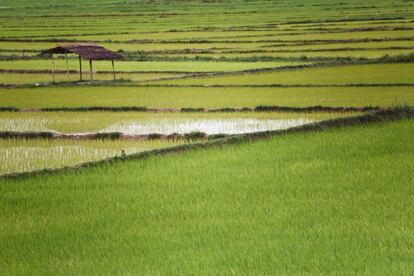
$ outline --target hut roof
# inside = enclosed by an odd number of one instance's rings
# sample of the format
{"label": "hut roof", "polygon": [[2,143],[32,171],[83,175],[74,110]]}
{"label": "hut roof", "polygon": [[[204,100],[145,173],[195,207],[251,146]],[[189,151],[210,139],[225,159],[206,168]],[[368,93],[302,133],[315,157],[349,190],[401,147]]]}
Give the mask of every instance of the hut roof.
{"label": "hut roof", "polygon": [[111,51],[101,46],[95,44],[87,43],[81,43],[79,44],[69,44],[59,45],[51,49],[41,52],[42,55],[49,54],[59,54],[72,53],[80,55],[83,59],[98,60],[110,60],[123,59],[122,55]]}

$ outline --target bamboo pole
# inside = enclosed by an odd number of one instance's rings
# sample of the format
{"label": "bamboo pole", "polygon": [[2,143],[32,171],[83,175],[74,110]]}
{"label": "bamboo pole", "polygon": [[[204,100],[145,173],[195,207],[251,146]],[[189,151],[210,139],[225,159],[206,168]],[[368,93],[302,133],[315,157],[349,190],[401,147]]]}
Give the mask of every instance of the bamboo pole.
{"label": "bamboo pole", "polygon": [[55,81],[55,68],[53,54],[52,55],[52,74],[53,84]]}
{"label": "bamboo pole", "polygon": [[90,80],[92,83],[93,79],[93,72],[92,61],[90,58],[89,62],[90,72]]}
{"label": "bamboo pole", "polygon": [[116,80],[116,75],[115,71],[114,60],[112,60],[112,64],[113,76],[115,82]]}
{"label": "bamboo pole", "polygon": [[65,58],[66,66],[67,76],[67,80],[70,81],[70,76],[68,63],[67,52],[65,52]]}
{"label": "bamboo pole", "polygon": [[82,64],[81,57],[79,54],[79,60],[80,72],[79,70],[80,76],[80,81],[82,81]]}

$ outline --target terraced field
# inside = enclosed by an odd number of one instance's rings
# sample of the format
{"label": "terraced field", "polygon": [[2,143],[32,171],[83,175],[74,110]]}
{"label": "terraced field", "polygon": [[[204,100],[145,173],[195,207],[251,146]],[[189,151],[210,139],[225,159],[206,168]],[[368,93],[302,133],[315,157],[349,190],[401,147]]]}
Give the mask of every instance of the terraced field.
{"label": "terraced field", "polygon": [[[405,0],[285,1],[146,1],[94,0],[52,1],[0,0],[0,226],[0,274],[404,274],[413,271],[413,213],[412,196],[414,75],[414,2]],[[67,44],[100,45],[123,56],[112,65],[110,60],[94,60],[92,69],[84,58],[80,67],[77,54],[41,54],[44,50]]]}

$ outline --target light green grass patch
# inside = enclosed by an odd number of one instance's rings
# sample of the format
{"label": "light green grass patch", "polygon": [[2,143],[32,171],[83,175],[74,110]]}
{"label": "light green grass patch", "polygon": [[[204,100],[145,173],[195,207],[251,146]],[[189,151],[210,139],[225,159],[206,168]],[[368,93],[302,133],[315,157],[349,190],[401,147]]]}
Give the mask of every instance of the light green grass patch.
{"label": "light green grass patch", "polygon": [[387,30],[383,31],[363,31],[353,32],[331,33],[315,33],[292,35],[281,35],[277,36],[278,39],[290,41],[301,41],[324,40],[336,40],[367,39],[392,38],[408,38],[413,37],[413,30],[406,30],[390,31]]}
{"label": "light green grass patch", "polygon": [[[136,62],[130,61],[116,61],[115,66],[116,70],[123,71],[160,71],[197,72],[220,71],[235,71],[252,69],[280,67],[298,64],[302,64],[304,63],[288,62],[213,62],[203,61],[181,62],[153,61]],[[11,61],[0,61],[0,69],[27,70],[52,70],[52,64],[51,60],[13,60]],[[112,71],[112,66],[110,61],[94,61],[93,66],[93,70],[102,71]],[[66,70],[66,64],[64,59],[55,59],[55,70]],[[79,63],[77,59],[69,59],[69,70],[79,70]],[[85,60],[83,64],[85,71],[88,70],[89,66]]]}
{"label": "light green grass patch", "polygon": [[[0,83],[5,84],[24,84],[43,83],[52,82],[53,78],[51,73],[0,73]],[[185,76],[185,74],[161,73],[133,73],[119,72],[115,74],[117,80],[128,80],[136,82],[145,81],[151,81],[158,80],[166,78],[177,78]],[[66,72],[55,73],[55,82],[78,81],[80,78],[79,73],[69,73],[69,80]],[[114,77],[112,73],[98,73],[93,75],[93,79],[96,80],[112,81]],[[82,76],[83,80],[89,80],[90,78],[89,72],[84,71]]]}
{"label": "light green grass patch", "polygon": [[[194,40],[225,39],[231,40],[235,38],[242,37],[253,37],[257,40],[257,37],[266,37],[266,35],[270,35],[276,33],[275,31],[230,31],[199,31],[177,32],[167,32],[145,33],[117,34],[109,36],[111,40],[115,41],[136,40],[160,40],[164,41],[185,40]],[[108,35],[89,35],[85,36],[76,36],[71,38],[75,39],[93,41],[104,41],[108,39]]]}
{"label": "light green grass patch", "polygon": [[270,105],[298,107],[319,105],[340,107],[345,106],[379,106],[414,105],[414,92],[412,87],[366,87],[284,88],[205,88],[197,87],[193,88],[165,87],[48,87],[46,88],[9,89],[0,89],[0,106],[12,106],[20,108],[71,107],[100,106],[112,107],[129,106],[142,106],[154,108],[177,108],[200,107],[213,108],[236,107],[254,107],[260,105]]}
{"label": "light green grass patch", "polygon": [[[322,60],[330,58],[334,60],[339,58],[346,59],[378,59],[387,55],[389,56],[408,55],[412,54],[414,51],[414,49],[378,49],[380,50],[372,49],[363,49],[361,50],[354,50],[332,51],[330,50],[313,52],[315,51],[306,51],[306,50],[298,52],[274,52],[266,53],[268,52],[250,53],[219,53],[214,55],[210,54],[202,54],[197,56],[212,57],[217,57],[215,58],[223,57],[228,59],[237,58],[243,58],[246,60],[251,59],[255,59],[259,60],[264,59],[267,57],[289,59],[298,59],[302,60],[311,59],[317,59]],[[181,56],[191,57],[195,57],[197,55],[190,54],[186,54]]]}
{"label": "light green grass patch", "polygon": [[370,49],[378,49],[396,47],[414,47],[414,41],[408,40],[404,41],[385,41],[363,42],[341,43],[318,43],[307,45],[295,45],[277,46],[273,46],[270,44],[263,46],[259,46],[264,50],[292,50],[296,51],[301,50],[312,50],[335,49],[351,48]]}
{"label": "light green grass patch", "polygon": [[261,73],[244,74],[207,77],[189,78],[177,80],[172,80],[160,81],[159,83],[186,85],[204,84],[209,85],[246,85],[261,84],[265,85],[280,84],[290,85],[297,84],[369,84],[414,83],[414,63],[396,64],[381,64],[355,65],[324,67],[308,68],[300,70],[286,71],[280,71]]}

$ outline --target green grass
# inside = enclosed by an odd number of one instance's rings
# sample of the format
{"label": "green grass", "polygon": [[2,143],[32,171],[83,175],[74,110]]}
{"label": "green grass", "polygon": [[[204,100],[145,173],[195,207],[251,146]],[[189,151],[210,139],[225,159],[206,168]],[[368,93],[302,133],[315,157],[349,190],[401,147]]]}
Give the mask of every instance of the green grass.
{"label": "green grass", "polygon": [[191,78],[174,80],[159,81],[155,83],[162,83],[186,85],[202,84],[213,85],[244,85],[261,84],[265,85],[280,84],[290,85],[299,84],[373,84],[411,83],[414,84],[414,63],[407,63],[405,64],[380,64],[356,65],[309,68],[300,70],[286,71],[278,71],[266,73],[245,74],[196,78]]}
{"label": "green grass", "polygon": [[406,120],[397,122],[345,128],[313,133],[287,135],[260,142],[193,151],[175,156],[152,157],[145,160],[130,161],[84,170],[17,180],[1,180],[0,268],[3,274],[239,274],[410,274],[414,269],[413,249],[414,245],[414,214],[412,177],[414,153],[414,120]]}
{"label": "green grass", "polygon": [[158,108],[167,107],[173,108],[192,107],[222,108],[227,107],[254,107],[260,105],[272,105],[300,107],[318,105],[339,107],[344,106],[381,106],[414,105],[414,92],[412,87],[362,87],[308,88],[182,88],[160,87],[49,87],[47,88],[17,89],[0,89],[0,106],[12,106],[22,108],[67,107],[100,106],[114,107],[125,106],[142,106]]}

